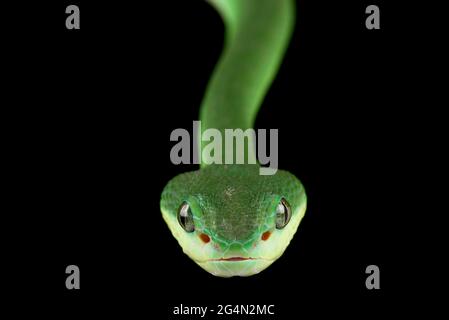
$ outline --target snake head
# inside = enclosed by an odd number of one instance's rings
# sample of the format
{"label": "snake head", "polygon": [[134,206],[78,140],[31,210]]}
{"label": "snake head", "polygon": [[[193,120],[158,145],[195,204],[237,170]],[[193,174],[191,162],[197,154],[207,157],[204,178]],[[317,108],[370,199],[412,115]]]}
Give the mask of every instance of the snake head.
{"label": "snake head", "polygon": [[161,209],[164,220],[186,254],[204,269],[214,275],[223,277],[240,276],[248,276],[258,273],[266,268],[283,254],[297,229],[306,209],[306,195],[303,186],[295,176],[285,171],[279,170],[272,176],[259,175],[259,165],[211,165],[196,171],[181,174],[171,180],[164,189],[161,198]]}

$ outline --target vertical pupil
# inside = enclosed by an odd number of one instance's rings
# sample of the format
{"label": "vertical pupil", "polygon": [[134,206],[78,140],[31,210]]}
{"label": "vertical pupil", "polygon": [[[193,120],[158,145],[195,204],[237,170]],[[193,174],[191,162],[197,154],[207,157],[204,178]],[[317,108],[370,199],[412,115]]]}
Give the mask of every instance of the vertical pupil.
{"label": "vertical pupil", "polygon": [[184,206],[182,206],[180,214],[182,218],[187,218],[188,216],[189,207],[186,203]]}
{"label": "vertical pupil", "polygon": [[276,210],[276,226],[279,230],[283,228],[287,225],[289,221],[289,217],[290,213],[289,212],[289,208],[286,206],[289,204],[287,204],[285,199],[281,199],[280,203],[277,205]]}
{"label": "vertical pupil", "polygon": [[285,223],[286,217],[285,213],[286,211],[284,206],[281,202],[277,207],[277,216],[279,220],[280,223],[283,224]]}
{"label": "vertical pupil", "polygon": [[179,211],[179,215],[178,218],[179,222],[184,229],[188,232],[192,232],[194,229],[193,221],[192,216],[189,205],[185,202],[181,207]]}

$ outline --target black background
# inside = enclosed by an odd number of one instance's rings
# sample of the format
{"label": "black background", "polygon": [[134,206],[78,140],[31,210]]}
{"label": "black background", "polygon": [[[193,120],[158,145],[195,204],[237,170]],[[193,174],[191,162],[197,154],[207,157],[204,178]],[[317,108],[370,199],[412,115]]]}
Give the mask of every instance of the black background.
{"label": "black background", "polygon": [[[7,62],[12,69],[8,82],[14,113],[9,119],[16,129],[9,134],[21,143],[13,143],[14,183],[10,190],[20,189],[28,196],[17,199],[13,212],[21,232],[9,240],[19,245],[9,265],[21,274],[13,278],[19,296],[28,295],[37,303],[32,306],[58,316],[117,315],[171,318],[173,307],[182,304],[213,307],[219,304],[276,304],[277,318],[292,319],[304,314],[367,317],[404,312],[397,298],[407,295],[403,255],[408,246],[401,236],[404,214],[402,185],[409,169],[405,160],[409,138],[409,111],[403,103],[403,86],[408,76],[408,62],[400,48],[407,34],[406,27],[396,21],[402,11],[382,1],[298,1],[296,32],[281,69],[258,115],[256,126],[260,128],[280,128],[280,168],[289,170],[302,180],[308,194],[308,209],[297,233],[284,255],[264,272],[248,278],[218,279],[202,270],[184,255],[162,219],[159,208],[159,196],[168,179],[197,166],[176,166],[170,163],[170,132],[176,128],[192,128],[209,77],[222,49],[224,27],[219,16],[206,2],[199,0],[145,2],[74,1],[81,9],[81,30],[66,30],[65,9],[69,2],[30,4],[15,7],[5,14],[15,14],[8,24]],[[381,30],[366,30],[365,25],[365,7],[375,3],[381,8]],[[77,264],[81,271],[81,291],[65,289],[65,266]],[[379,265],[381,272],[381,290],[367,290],[365,268],[371,264]]]}

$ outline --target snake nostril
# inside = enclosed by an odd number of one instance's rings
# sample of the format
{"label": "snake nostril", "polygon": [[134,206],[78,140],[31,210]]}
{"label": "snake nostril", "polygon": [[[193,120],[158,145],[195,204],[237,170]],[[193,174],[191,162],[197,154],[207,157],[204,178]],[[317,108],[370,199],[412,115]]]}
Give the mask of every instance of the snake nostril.
{"label": "snake nostril", "polygon": [[201,240],[205,243],[206,243],[210,242],[210,238],[207,234],[201,233],[199,236]]}
{"label": "snake nostril", "polygon": [[268,240],[271,235],[271,232],[269,231],[267,231],[262,234],[261,239],[265,241]]}

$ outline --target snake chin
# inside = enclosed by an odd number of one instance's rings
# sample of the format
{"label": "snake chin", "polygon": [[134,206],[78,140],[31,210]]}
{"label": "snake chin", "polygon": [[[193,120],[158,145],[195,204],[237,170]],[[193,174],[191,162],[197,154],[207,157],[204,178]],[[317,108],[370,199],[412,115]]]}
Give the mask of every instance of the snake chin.
{"label": "snake chin", "polygon": [[205,270],[215,276],[228,278],[236,276],[245,277],[254,275],[262,271],[268,267],[274,260],[265,259],[261,258],[252,258],[234,257],[229,258],[211,259],[201,262],[196,261],[197,264]]}

